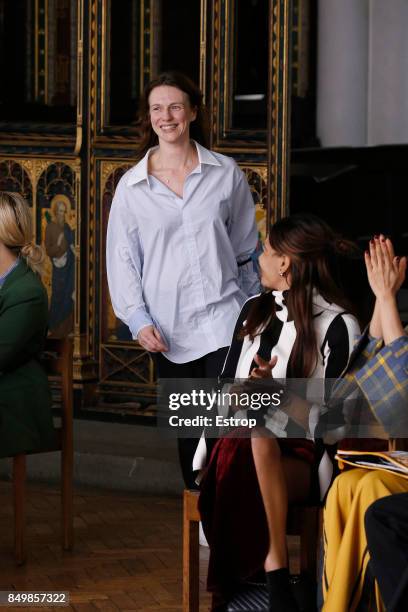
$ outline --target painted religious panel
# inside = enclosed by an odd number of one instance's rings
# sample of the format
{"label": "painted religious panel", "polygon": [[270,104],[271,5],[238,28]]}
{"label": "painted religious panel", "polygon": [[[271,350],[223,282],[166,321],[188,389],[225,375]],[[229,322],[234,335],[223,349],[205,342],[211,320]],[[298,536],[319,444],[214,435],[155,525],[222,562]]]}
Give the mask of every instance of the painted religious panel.
{"label": "painted religious panel", "polygon": [[33,204],[33,194],[32,183],[29,174],[22,164],[15,160],[11,159],[0,160],[0,190],[5,191],[18,192],[23,196],[31,207]]}
{"label": "painted religious panel", "polygon": [[255,267],[258,267],[258,257],[262,251],[262,244],[266,238],[267,230],[267,187],[266,183],[267,171],[267,167],[257,166],[241,166],[241,168],[244,172],[249,184],[255,207],[255,215],[258,232],[258,240],[256,250],[253,258]]}
{"label": "painted religious panel", "polygon": [[49,165],[40,177],[37,190],[39,234],[47,255],[45,265],[43,280],[49,294],[49,334],[54,337],[64,337],[74,330],[74,321],[75,285],[77,215],[75,193],[75,172],[68,166],[60,162]]}
{"label": "painted religious panel", "polygon": [[109,162],[102,162],[102,175],[106,177],[106,181],[102,180],[102,226],[101,247],[102,251],[101,256],[102,268],[101,272],[102,280],[102,303],[101,307],[102,321],[102,328],[101,330],[102,342],[120,342],[131,341],[132,337],[129,329],[123,322],[116,318],[112,307],[108,288],[107,284],[105,255],[106,251],[106,237],[109,214],[112,201],[116,187],[120,179],[132,164],[126,164],[120,165]]}
{"label": "painted religious panel", "polygon": [[255,207],[255,212],[259,241],[264,241],[267,233],[266,221],[267,213],[267,186],[266,182],[267,174],[267,168],[260,166],[241,166],[247,178],[254,201]]}

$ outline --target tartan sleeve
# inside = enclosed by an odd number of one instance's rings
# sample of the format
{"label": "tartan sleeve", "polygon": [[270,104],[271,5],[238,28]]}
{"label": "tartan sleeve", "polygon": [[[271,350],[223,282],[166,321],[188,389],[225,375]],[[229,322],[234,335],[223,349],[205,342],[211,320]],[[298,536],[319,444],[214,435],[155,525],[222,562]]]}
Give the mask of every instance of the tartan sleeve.
{"label": "tartan sleeve", "polygon": [[332,388],[330,397],[324,409],[321,410],[317,426],[315,432],[315,436],[323,438],[327,444],[332,444],[341,439],[347,437],[347,429],[345,412],[346,406],[348,412],[357,410],[361,403],[362,398],[358,391],[358,386],[356,378],[356,372],[360,371],[381,349],[383,345],[383,340],[370,336],[368,325],[367,327],[356,341],[345,371],[340,378],[337,379]]}
{"label": "tartan sleeve", "polygon": [[391,437],[408,437],[408,336],[404,335],[385,346],[360,369],[355,374],[356,381],[368,402],[376,418]]}

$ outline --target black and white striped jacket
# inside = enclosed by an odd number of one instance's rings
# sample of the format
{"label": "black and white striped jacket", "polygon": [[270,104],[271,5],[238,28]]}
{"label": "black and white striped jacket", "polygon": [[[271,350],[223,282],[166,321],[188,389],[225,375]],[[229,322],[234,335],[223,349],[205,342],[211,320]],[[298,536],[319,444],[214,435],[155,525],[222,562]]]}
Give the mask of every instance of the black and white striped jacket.
{"label": "black and white striped jacket", "polygon": [[[250,309],[260,295],[249,298],[243,306],[236,324],[232,341],[220,377],[230,379],[246,379],[255,366],[254,357],[257,353],[268,362],[273,356],[279,357],[272,376],[277,379],[285,379],[290,376],[289,365],[291,354],[296,338],[296,332],[294,321],[290,319],[283,292],[273,291],[276,308],[274,319],[269,324],[266,331],[262,332],[252,340],[249,336],[239,339],[239,333],[246,320]],[[360,333],[359,324],[354,316],[345,312],[341,307],[327,302],[315,291],[313,297],[313,306],[314,324],[318,349],[318,359],[314,372],[310,378],[314,379],[313,390],[313,400],[316,404],[316,410],[311,410],[309,420],[310,429],[312,433],[318,419],[320,407],[327,399],[328,389],[324,382],[340,377],[346,367],[356,338]],[[265,414],[265,424],[277,437],[287,437],[288,416],[282,411],[274,409]],[[323,457],[319,470],[320,488],[323,496],[331,478],[332,465],[327,455]],[[198,471],[205,467],[207,460],[207,443],[204,436],[200,440],[193,460],[193,470]],[[316,397],[316,387],[318,391],[319,397]]]}

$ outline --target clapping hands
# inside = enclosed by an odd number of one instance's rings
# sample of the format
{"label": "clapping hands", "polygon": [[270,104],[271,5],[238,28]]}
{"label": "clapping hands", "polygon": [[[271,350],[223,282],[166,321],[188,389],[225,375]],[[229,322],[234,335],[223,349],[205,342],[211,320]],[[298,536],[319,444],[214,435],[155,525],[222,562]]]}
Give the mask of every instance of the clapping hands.
{"label": "clapping hands", "polygon": [[368,278],[371,288],[377,299],[381,300],[390,297],[394,297],[403,283],[405,277],[407,262],[406,257],[396,257],[391,240],[382,235],[373,237],[369,244],[369,251],[365,251],[365,262],[367,270]]}
{"label": "clapping hands", "polygon": [[382,235],[374,237],[370,242],[369,251],[365,251],[365,260],[369,283],[376,298],[376,302],[370,325],[370,334],[374,337],[383,338],[385,344],[389,344],[403,335],[404,331],[398,311],[396,295],[405,278],[407,263],[406,257],[396,257],[392,243],[388,238]]}

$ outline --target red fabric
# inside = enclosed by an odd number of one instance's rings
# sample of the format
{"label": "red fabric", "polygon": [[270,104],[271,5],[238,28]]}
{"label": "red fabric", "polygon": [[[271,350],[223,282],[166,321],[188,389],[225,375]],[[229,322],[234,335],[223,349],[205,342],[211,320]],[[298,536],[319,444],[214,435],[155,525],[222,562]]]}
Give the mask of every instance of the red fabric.
{"label": "red fabric", "polygon": [[[207,470],[201,484],[199,506],[204,532],[210,547],[210,553],[207,584],[208,591],[224,594],[226,598],[233,592],[237,584],[254,577],[262,571],[268,548],[269,538],[267,522],[254,464],[250,437],[238,438],[235,430],[234,437],[221,438],[214,447]],[[279,439],[282,454],[294,455],[310,463],[315,461],[314,443],[307,440]]]}
{"label": "red fabric", "polygon": [[388,450],[388,440],[381,439],[361,438],[345,438],[338,443],[338,449],[345,450],[368,451],[374,452],[375,451],[379,452]]}

